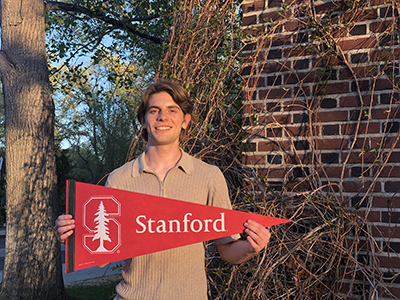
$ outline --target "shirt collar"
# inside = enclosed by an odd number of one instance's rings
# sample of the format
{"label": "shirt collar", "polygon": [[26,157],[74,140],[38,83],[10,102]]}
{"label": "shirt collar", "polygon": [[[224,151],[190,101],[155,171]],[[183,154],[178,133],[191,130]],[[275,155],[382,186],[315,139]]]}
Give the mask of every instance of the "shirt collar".
{"label": "shirt collar", "polygon": [[[188,154],[181,149],[180,148],[182,155],[175,168],[178,168],[184,172],[188,175],[191,175],[193,171],[193,158]],[[145,161],[145,152],[143,152],[137,159],[133,161],[132,168],[132,177],[135,177],[140,175],[144,172],[148,172],[150,171]]]}

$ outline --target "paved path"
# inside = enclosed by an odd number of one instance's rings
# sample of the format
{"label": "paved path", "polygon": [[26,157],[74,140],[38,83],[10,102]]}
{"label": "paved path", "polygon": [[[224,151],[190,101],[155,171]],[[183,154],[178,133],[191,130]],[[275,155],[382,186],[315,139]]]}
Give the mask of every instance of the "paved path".
{"label": "paved path", "polygon": [[[121,273],[119,270],[113,270],[113,268],[119,266],[117,265],[122,265],[122,262],[118,262],[112,263],[108,265],[103,268],[95,267],[85,269],[76,271],[71,273],[65,273],[65,266],[64,262],[65,258],[65,246],[61,244],[62,256],[63,268],[63,272],[64,282],[67,283],[89,279],[107,276]],[[5,231],[0,231],[0,282],[2,281],[3,275],[4,262],[5,250]]]}

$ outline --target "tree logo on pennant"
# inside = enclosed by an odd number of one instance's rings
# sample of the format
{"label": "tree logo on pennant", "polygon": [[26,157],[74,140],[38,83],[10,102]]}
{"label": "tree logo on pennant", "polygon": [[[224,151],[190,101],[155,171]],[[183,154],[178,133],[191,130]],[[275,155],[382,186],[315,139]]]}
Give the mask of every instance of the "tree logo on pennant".
{"label": "tree logo on pennant", "polygon": [[90,253],[97,254],[95,253],[102,254],[113,253],[121,246],[121,226],[117,219],[121,216],[121,204],[112,195],[107,197],[94,197],[89,199],[83,206],[84,216],[83,225],[87,232],[87,233],[83,235],[83,245]]}
{"label": "tree logo on pennant", "polygon": [[102,200],[95,215],[95,219],[94,220],[97,224],[95,228],[96,228],[95,235],[92,240],[95,241],[93,240],[99,239],[100,243],[99,248],[95,251],[98,252],[107,252],[110,251],[103,247],[105,246],[104,245],[104,241],[108,241],[111,242],[111,240],[109,236],[109,229],[108,227],[109,219],[107,218],[109,215],[106,211]]}

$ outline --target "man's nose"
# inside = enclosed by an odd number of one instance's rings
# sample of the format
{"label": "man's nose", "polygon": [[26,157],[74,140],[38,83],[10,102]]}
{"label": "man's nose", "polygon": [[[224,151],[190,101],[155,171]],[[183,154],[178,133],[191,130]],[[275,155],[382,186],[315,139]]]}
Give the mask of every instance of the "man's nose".
{"label": "man's nose", "polygon": [[167,114],[166,114],[165,110],[160,109],[157,117],[158,120],[162,120],[166,118]]}

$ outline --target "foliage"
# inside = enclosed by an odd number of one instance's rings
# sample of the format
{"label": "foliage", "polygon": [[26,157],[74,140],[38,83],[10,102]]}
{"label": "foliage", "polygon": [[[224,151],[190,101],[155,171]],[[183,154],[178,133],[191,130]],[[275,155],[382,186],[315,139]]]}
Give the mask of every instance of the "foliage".
{"label": "foliage", "polygon": [[57,120],[56,129],[57,142],[61,148],[68,148],[63,152],[71,164],[69,176],[77,180],[93,183],[97,183],[109,172],[123,164],[126,160],[129,147],[133,137],[139,129],[135,116],[136,108],[139,102],[141,91],[147,80],[143,74],[144,70],[134,63],[124,61],[114,54],[110,53],[105,58],[92,67],[76,66],[65,66],[52,77],[55,96]]}
{"label": "foliage", "polygon": [[[117,52],[125,60],[132,55],[136,55],[136,59],[141,61],[141,65],[155,66],[160,58],[162,41],[170,25],[170,13],[171,9],[169,1],[160,0],[127,2],[118,0],[99,1],[95,0],[75,1],[71,0],[62,2],[52,1],[47,1],[47,8],[49,12],[47,16],[48,52],[52,61],[68,64],[83,56],[88,56],[96,63],[104,58],[108,51]],[[104,52],[99,46],[109,49]]]}

